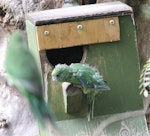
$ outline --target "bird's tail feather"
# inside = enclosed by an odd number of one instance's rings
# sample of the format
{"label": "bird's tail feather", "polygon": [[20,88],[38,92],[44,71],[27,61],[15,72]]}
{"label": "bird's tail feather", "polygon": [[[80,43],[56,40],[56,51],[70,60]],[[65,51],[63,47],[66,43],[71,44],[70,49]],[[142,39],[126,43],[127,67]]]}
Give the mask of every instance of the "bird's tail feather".
{"label": "bird's tail feather", "polygon": [[88,122],[92,120],[91,119],[95,118],[94,117],[94,99],[90,100],[88,102],[88,112],[87,119],[88,117]]}
{"label": "bird's tail feather", "polygon": [[88,117],[88,122],[90,122],[91,118],[91,105],[92,104],[88,103],[88,112],[87,119]]}
{"label": "bird's tail feather", "polygon": [[99,89],[103,91],[107,90],[111,90],[109,86],[105,85],[103,86],[96,87]]}
{"label": "bird's tail feather", "polygon": [[43,97],[41,99],[41,97],[39,98],[35,96],[31,97],[29,97],[29,104],[30,102],[31,109],[36,119],[37,119],[41,126],[46,127],[45,120],[46,119],[48,119],[50,123],[54,125],[54,118],[51,112],[49,107],[47,105]]}

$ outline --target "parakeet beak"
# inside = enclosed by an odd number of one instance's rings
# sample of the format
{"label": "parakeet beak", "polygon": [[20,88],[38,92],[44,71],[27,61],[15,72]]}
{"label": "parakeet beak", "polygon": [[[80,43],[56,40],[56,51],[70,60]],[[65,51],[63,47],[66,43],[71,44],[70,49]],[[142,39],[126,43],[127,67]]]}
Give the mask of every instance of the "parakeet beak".
{"label": "parakeet beak", "polygon": [[54,69],[51,74],[52,78],[53,81],[57,81],[56,71]]}
{"label": "parakeet beak", "polygon": [[57,82],[57,77],[56,76],[52,76],[52,80],[56,82]]}

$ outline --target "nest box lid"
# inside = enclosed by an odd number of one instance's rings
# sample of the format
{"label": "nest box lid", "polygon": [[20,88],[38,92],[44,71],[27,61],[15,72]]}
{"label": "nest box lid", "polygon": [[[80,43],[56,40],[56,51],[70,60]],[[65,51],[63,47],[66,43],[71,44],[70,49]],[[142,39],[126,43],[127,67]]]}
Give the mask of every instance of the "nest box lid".
{"label": "nest box lid", "polygon": [[27,20],[28,20],[36,26],[61,23],[79,21],[86,20],[90,19],[107,17],[118,16],[120,16],[132,14],[132,12],[133,12],[131,7],[123,3],[119,2],[106,2],[108,3],[104,3],[87,5],[78,6],[65,8],[56,9],[41,11],[30,13],[27,16]]}
{"label": "nest box lid", "polygon": [[96,4],[87,5],[72,7],[64,8],[49,10],[41,11],[27,14],[27,24],[31,24],[34,28],[36,32],[37,43],[39,51],[40,50],[44,50],[51,49],[64,48],[76,46],[80,46],[98,43],[110,42],[119,41],[120,39],[120,31],[119,20],[118,16],[131,15],[132,13],[132,8],[125,4],[120,2],[110,2],[106,3]]}

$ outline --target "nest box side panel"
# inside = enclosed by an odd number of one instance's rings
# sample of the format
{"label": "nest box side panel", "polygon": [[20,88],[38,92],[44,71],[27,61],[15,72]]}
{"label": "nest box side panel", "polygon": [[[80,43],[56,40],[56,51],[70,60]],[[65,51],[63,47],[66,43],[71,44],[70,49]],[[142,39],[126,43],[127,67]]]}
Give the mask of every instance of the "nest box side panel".
{"label": "nest box side panel", "polygon": [[43,77],[43,75],[41,63],[40,56],[37,45],[36,36],[35,27],[31,22],[27,20],[26,23],[27,35],[29,48],[33,55],[36,60],[39,70],[41,74],[42,79]]}
{"label": "nest box side panel", "polygon": [[98,68],[100,72],[104,77],[111,89],[110,91],[106,91],[101,94],[96,98],[95,103],[95,112],[94,110],[95,116],[107,114],[119,113],[123,112],[136,110],[144,108],[143,107],[142,96],[139,95],[139,61],[138,56],[136,39],[134,22],[132,16],[124,16],[119,18],[121,34],[121,39],[119,42],[115,42],[102,44],[97,44],[94,46],[92,45],[88,47],[88,51],[86,63],[87,63]]}
{"label": "nest box side panel", "polygon": [[30,22],[27,20],[26,22],[27,34],[29,46],[30,51],[31,51],[35,58],[39,66],[40,65],[41,65],[39,54],[38,47],[37,48],[36,34],[35,30],[36,26],[35,26]]}

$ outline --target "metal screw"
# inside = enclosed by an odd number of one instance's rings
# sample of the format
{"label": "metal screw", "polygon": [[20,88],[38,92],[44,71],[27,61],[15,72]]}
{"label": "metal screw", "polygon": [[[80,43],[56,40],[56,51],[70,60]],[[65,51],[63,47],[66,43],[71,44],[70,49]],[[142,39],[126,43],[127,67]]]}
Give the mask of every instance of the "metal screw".
{"label": "metal screw", "polygon": [[82,30],[83,28],[83,26],[82,25],[78,25],[77,28],[78,30]]}
{"label": "metal screw", "polygon": [[49,35],[49,31],[44,31],[44,35],[48,36]]}
{"label": "metal screw", "polygon": [[115,21],[113,20],[111,20],[108,22],[112,25],[116,24],[115,23]]}
{"label": "metal screw", "polygon": [[120,134],[118,135],[123,136],[131,136],[130,133],[130,131],[128,129],[124,128],[120,131]]}

